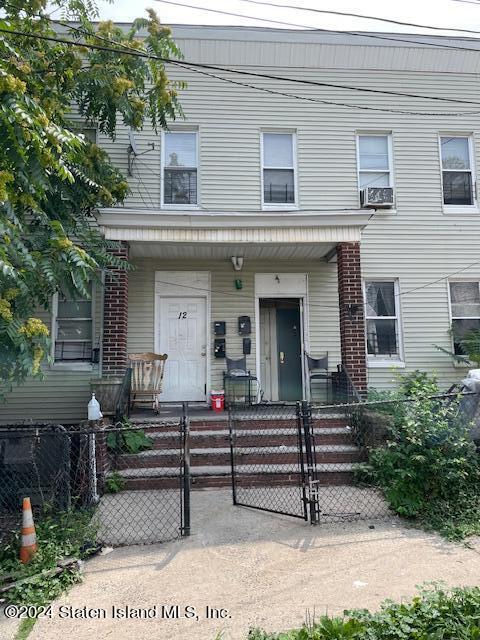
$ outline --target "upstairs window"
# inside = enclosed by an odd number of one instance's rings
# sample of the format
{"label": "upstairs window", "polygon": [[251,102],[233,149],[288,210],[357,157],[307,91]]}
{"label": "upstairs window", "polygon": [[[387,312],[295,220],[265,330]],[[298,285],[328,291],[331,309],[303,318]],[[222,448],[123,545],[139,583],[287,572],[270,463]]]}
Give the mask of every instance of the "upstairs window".
{"label": "upstairs window", "polygon": [[400,360],[399,318],[398,286],[396,281],[366,281],[365,288],[367,353],[371,358]]}
{"label": "upstairs window", "polygon": [[197,181],[198,159],[197,147],[198,143],[197,132],[190,131],[188,132],[165,132],[164,137],[163,164],[164,172],[163,203],[167,205],[197,205]]}
{"label": "upstairs window", "polygon": [[358,180],[360,189],[368,187],[393,187],[392,174],[391,147],[391,136],[387,134],[379,134],[363,135],[358,135]]}
{"label": "upstairs window", "polygon": [[93,144],[97,144],[97,140],[98,134],[97,129],[93,127],[83,127],[80,129],[80,133],[85,137],[85,140]]}
{"label": "upstairs window", "polygon": [[283,204],[281,205],[295,204],[295,171],[294,162],[295,148],[294,133],[274,133],[266,132],[262,134],[262,140],[263,204],[268,205]]}
{"label": "upstairs window", "polygon": [[467,136],[441,136],[440,141],[442,172],[443,196],[443,201],[444,205],[462,206],[471,206],[475,204],[474,199],[474,180],[472,166],[471,143],[471,138]]}
{"label": "upstairs window", "polygon": [[91,284],[89,300],[78,296],[63,296],[58,294],[57,300],[54,304],[54,325],[55,329],[54,356],[55,362],[91,362],[92,357],[93,321],[91,291]]}
{"label": "upstairs window", "polygon": [[455,354],[460,355],[466,355],[465,354],[459,342],[470,332],[480,330],[480,291],[479,282],[462,282],[449,282],[450,298],[450,305],[452,324],[452,329]]}

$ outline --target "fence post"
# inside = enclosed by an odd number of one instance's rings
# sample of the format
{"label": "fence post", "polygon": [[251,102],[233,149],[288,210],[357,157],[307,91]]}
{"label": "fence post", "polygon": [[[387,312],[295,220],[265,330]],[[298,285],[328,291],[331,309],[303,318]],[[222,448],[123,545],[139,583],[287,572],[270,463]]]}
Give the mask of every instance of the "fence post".
{"label": "fence post", "polygon": [[229,407],[229,416],[228,420],[229,428],[230,452],[231,473],[231,477],[232,495],[233,505],[237,504],[236,490],[235,473],[235,461],[234,448],[235,444],[234,439],[234,424],[233,411],[232,407]]}
{"label": "fence post", "polygon": [[302,501],[304,509],[304,520],[308,522],[309,514],[309,504],[307,496],[307,491],[308,477],[305,471],[305,455],[304,446],[303,423],[303,417],[302,404],[299,400],[296,404],[297,430],[298,442],[299,465],[301,478],[301,483]]}
{"label": "fence post", "polygon": [[189,439],[190,425],[188,411],[188,403],[184,401],[183,405],[182,428],[182,480],[183,508],[182,517],[183,521],[181,534],[184,536],[190,536],[190,452]]}
{"label": "fence post", "polygon": [[305,448],[307,473],[308,499],[310,522],[312,524],[318,524],[319,520],[319,507],[318,482],[316,464],[316,459],[311,408],[310,404],[306,401],[302,401],[301,406],[301,411]]}

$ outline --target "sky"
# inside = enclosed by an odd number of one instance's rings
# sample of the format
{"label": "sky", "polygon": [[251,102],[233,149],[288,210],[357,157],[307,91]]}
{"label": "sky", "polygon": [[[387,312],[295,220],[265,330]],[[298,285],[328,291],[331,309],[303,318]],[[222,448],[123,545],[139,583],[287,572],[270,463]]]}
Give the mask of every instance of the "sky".
{"label": "sky", "polygon": [[[235,25],[262,26],[282,28],[282,25],[263,21],[268,19],[287,22],[303,27],[346,30],[389,31],[415,33],[436,33],[423,29],[419,29],[357,18],[349,18],[302,11],[301,7],[351,12],[435,26],[453,28],[465,28],[480,31],[480,0],[396,0],[363,0],[355,2],[344,0],[263,0],[267,2],[295,5],[295,9],[261,6],[242,0],[173,0],[171,5],[164,0],[115,0],[111,3],[99,0],[100,18],[118,21],[130,21],[145,14],[145,8],[155,8],[163,23],[170,24]],[[237,17],[173,5],[177,1],[194,6],[243,14],[249,18]],[[444,34],[456,35],[455,32],[449,31]],[[284,28],[296,28],[285,25]],[[261,22],[254,18],[262,18]]]}

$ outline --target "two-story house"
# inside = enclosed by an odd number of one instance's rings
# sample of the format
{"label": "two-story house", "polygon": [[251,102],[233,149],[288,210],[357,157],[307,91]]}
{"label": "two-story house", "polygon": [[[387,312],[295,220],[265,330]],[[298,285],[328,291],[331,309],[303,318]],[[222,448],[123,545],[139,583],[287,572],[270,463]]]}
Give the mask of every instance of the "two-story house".
{"label": "two-story house", "polygon": [[[434,345],[453,350],[452,324],[458,333],[480,326],[480,225],[476,173],[480,157],[479,41],[393,34],[341,34],[242,27],[176,26],[172,34],[186,57],[184,67],[168,66],[169,75],[189,83],[180,96],[186,118],[157,135],[148,127],[136,134],[120,128],[115,142],[91,131],[128,178],[131,192],[123,207],[101,211],[100,223],[107,238],[122,241],[122,252],[136,266],[133,272],[108,279],[80,307],[56,300],[51,315],[53,365],[45,365],[45,381],[34,381],[14,390],[0,413],[3,422],[27,418],[71,421],[85,417],[91,380],[124,371],[128,352],[168,353],[163,400],[207,402],[211,389],[222,389],[226,355],[233,358],[246,354],[248,367],[258,379],[265,399],[274,401],[309,397],[305,352],[317,358],[327,353],[331,371],[342,362],[359,389],[391,387],[395,369],[436,371],[443,385],[460,379],[464,371]],[[226,69],[189,67],[188,61]]]}

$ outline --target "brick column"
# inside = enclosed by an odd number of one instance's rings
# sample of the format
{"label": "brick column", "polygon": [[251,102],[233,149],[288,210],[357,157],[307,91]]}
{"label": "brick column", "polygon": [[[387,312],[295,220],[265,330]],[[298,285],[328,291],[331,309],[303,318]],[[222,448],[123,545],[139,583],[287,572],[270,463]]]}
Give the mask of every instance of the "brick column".
{"label": "brick column", "polygon": [[[111,268],[111,273],[106,274],[104,292],[103,344],[102,353],[103,357],[102,364],[102,371],[103,375],[123,374],[127,365],[127,336],[128,314],[128,273],[122,269]],[[128,246],[125,242],[111,254],[128,260]]]}
{"label": "brick column", "polygon": [[365,392],[367,388],[367,380],[365,334],[365,324],[361,275],[360,242],[349,242],[337,244],[338,291],[339,295],[341,351],[342,362],[359,392]]}

